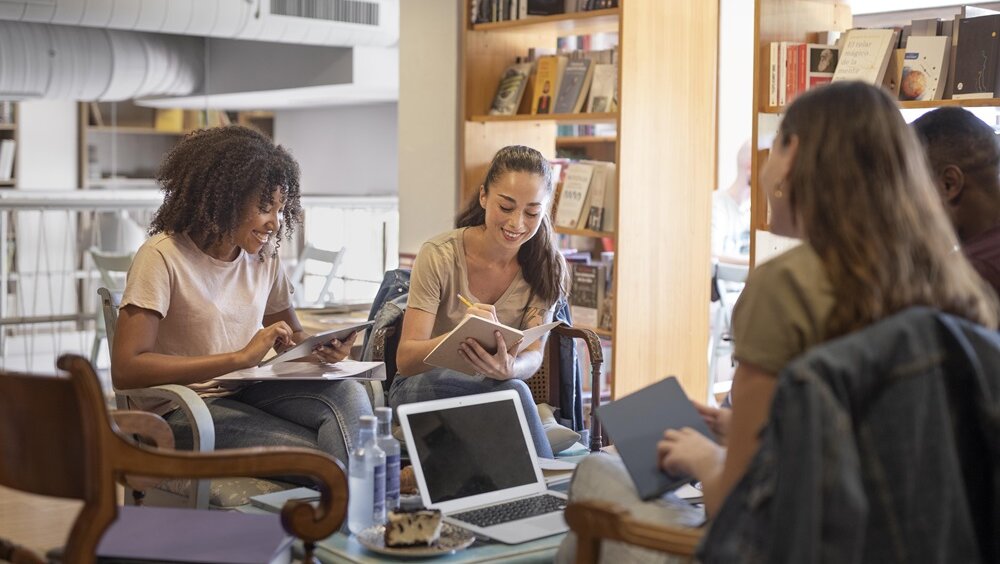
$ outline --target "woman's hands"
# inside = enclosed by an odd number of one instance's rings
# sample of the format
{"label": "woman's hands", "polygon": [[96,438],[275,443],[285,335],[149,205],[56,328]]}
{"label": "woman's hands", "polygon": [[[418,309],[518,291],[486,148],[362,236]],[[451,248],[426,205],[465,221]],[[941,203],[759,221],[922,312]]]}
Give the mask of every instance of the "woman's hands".
{"label": "woman's hands", "polygon": [[466,310],[466,315],[476,316],[495,322],[499,323],[496,313],[496,308],[491,304],[475,303]]}
{"label": "woman's hands", "polygon": [[686,427],[680,430],[669,430],[665,431],[663,438],[658,444],[659,467],[670,474],[690,476],[700,481],[715,477],[721,472],[725,461],[725,449],[695,430]]}
{"label": "woman's hands", "polygon": [[520,341],[508,347],[500,332],[496,330],[497,354],[491,354],[473,339],[467,339],[461,346],[459,353],[475,367],[477,374],[497,380],[509,380],[515,377],[515,368],[516,352]]}
{"label": "woman's hands", "polygon": [[697,410],[709,428],[716,436],[720,444],[726,445],[729,433],[729,429],[732,413],[731,409],[710,407],[697,402],[693,402]]}
{"label": "woman's hands", "polygon": [[324,345],[314,348],[313,352],[313,356],[322,362],[329,363],[336,363],[348,358],[359,331],[356,331],[342,341],[335,339]]}
{"label": "woman's hands", "polygon": [[293,343],[293,332],[290,326],[284,321],[278,321],[259,330],[250,341],[240,352],[244,367],[253,367],[258,365],[271,348],[280,349]]}

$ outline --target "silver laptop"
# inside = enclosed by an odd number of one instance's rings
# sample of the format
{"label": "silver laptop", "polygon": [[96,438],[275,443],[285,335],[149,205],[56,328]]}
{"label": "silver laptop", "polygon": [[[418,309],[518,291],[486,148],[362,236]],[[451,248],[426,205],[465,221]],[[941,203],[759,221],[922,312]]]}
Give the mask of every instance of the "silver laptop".
{"label": "silver laptop", "polygon": [[518,394],[513,390],[409,404],[397,409],[424,506],[441,510],[446,521],[508,544],[516,544],[568,531],[563,515],[567,501],[565,494],[548,490],[540,468]]}

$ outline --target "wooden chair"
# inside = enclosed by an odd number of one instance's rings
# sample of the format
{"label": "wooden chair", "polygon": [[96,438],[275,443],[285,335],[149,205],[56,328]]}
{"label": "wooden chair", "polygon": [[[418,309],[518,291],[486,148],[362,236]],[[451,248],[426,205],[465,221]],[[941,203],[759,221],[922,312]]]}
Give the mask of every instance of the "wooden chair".
{"label": "wooden chair", "polygon": [[600,558],[602,541],[616,541],[672,555],[689,558],[693,557],[699,542],[704,533],[703,529],[695,529],[671,527],[643,522],[632,518],[626,509],[616,505],[597,501],[571,502],[565,510],[565,518],[570,528],[577,536],[576,563],[581,564],[597,564]]}
{"label": "wooden chair", "polygon": [[[343,467],[333,457],[313,450],[298,448],[249,448],[210,453],[169,451],[133,444],[123,434],[115,419],[147,436],[171,437],[169,426],[159,417],[146,413],[108,414],[93,367],[83,357],[64,354],[56,364],[70,375],[55,377],[0,372],[0,482],[4,486],[39,495],[83,500],[84,504],[74,524],[63,552],[63,561],[69,564],[93,562],[99,541],[118,514],[115,498],[115,483],[123,483],[128,475],[161,479],[180,477],[205,478],[238,475],[262,476],[283,475],[308,475],[317,481],[321,500],[316,508],[304,502],[289,502],[283,509],[279,520],[286,531],[304,541],[307,561],[311,559],[315,543],[338,530],[347,512],[347,482]],[[0,542],[0,557],[27,559],[26,552]]]}

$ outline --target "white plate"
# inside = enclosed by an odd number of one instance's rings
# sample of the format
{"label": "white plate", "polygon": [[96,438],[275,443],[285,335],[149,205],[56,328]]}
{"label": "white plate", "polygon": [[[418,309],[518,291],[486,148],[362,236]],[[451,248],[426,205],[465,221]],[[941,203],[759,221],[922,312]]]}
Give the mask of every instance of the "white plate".
{"label": "white plate", "polygon": [[426,547],[386,547],[384,541],[385,526],[381,525],[371,527],[361,532],[356,537],[360,544],[370,551],[380,554],[401,558],[427,558],[451,554],[469,547],[475,540],[475,535],[469,531],[447,523],[442,523],[442,529],[439,541],[436,546]]}

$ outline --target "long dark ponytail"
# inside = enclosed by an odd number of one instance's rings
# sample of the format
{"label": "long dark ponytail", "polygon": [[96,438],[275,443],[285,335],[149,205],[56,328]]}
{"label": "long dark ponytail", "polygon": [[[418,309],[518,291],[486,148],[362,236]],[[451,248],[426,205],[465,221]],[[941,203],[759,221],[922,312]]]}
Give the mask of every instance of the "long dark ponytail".
{"label": "long dark ponytail", "polygon": [[[535,295],[547,303],[553,303],[568,293],[567,269],[562,255],[556,246],[548,210],[544,210],[537,233],[519,248],[518,261],[523,276]],[[537,150],[524,146],[507,146],[498,151],[492,161],[482,185],[483,190],[488,194],[491,187],[507,172],[523,172],[543,177],[547,195],[551,195],[553,190],[552,170],[548,161]],[[456,227],[484,226],[486,211],[480,204],[477,191],[458,216],[456,222]]]}

